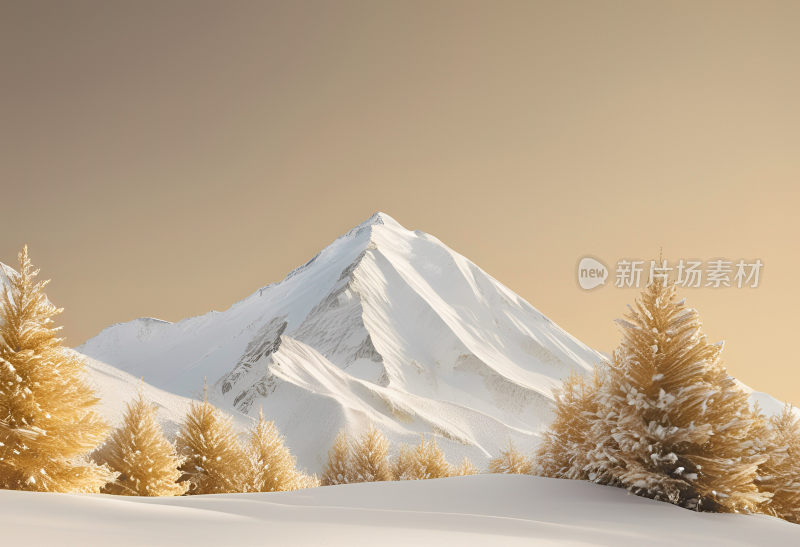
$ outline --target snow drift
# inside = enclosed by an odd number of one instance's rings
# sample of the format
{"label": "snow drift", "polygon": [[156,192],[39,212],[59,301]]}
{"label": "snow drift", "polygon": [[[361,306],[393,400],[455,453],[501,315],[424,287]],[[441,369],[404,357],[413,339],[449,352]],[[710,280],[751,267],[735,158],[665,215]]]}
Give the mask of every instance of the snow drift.
{"label": "snow drift", "polygon": [[516,475],[480,475],[436,480],[354,484],[291,492],[160,498],[77,495],[0,491],[0,526],[7,544],[82,546],[88,545],[149,546],[191,545],[195,547],[227,545],[310,545],[348,546],[373,544],[388,545],[460,545],[464,546],[507,545],[606,545],[610,546],[673,545],[756,545],[791,546],[800,544],[800,526],[762,515],[699,513],[628,494],[624,490],[582,482]]}

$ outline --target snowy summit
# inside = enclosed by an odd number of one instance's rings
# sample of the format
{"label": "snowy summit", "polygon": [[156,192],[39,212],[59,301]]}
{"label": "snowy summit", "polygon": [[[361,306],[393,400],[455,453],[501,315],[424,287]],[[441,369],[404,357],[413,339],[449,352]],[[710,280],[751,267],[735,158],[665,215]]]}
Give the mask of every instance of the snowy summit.
{"label": "snowy summit", "polygon": [[227,310],[170,323],[147,318],[110,326],[76,350],[170,393],[193,398],[199,394],[204,377],[208,377],[210,400],[234,414],[257,415],[260,408],[284,433],[300,464],[315,472],[321,468],[328,448],[341,427],[357,434],[372,422],[394,442],[417,442],[420,433],[435,435],[453,461],[465,454],[481,466],[512,439],[520,449],[530,450],[537,442],[538,432],[549,421],[553,388],[572,371],[586,371],[603,357],[564,331],[519,296],[431,235],[406,229],[388,215],[380,211],[339,238],[280,282],[263,287]]}

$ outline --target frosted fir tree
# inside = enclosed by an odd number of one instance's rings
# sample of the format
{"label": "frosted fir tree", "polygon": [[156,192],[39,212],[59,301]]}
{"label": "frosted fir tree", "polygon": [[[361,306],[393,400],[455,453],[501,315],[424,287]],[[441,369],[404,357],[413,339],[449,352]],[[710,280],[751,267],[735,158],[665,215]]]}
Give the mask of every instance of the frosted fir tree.
{"label": "frosted fir tree", "polygon": [[590,438],[594,447],[589,453],[586,468],[590,480],[622,486],[637,494],[700,510],[753,511],[769,497],[754,485],[757,467],[765,459],[751,450],[748,438],[757,421],[749,406],[748,396],[727,373],[720,360],[721,345],[709,343],[702,331],[698,313],[676,298],[675,286],[654,282],[645,289],[625,320],[619,321],[623,331],[623,339],[610,364],[605,367],[603,380],[596,393],[598,409],[591,423]]}
{"label": "frosted fir tree", "polygon": [[353,445],[351,450],[352,458],[351,468],[354,482],[364,482],[387,481],[392,480],[392,472],[387,457],[389,446],[389,442],[383,434],[372,425]]}
{"label": "frosted fir tree", "polygon": [[414,447],[403,444],[398,449],[397,453],[391,460],[390,464],[394,480],[409,480],[413,479],[413,469],[415,462],[415,452]]}
{"label": "frosted fir tree", "polygon": [[759,466],[754,481],[754,483],[760,491],[768,493],[770,498],[765,500],[760,508],[760,512],[768,513],[771,500],[771,496],[767,491],[763,486],[762,481],[766,478],[768,474],[766,470],[769,466],[769,451],[773,449],[772,442],[774,433],[771,426],[771,420],[765,416],[757,402],[752,402],[751,411],[754,419],[753,424],[748,433],[747,445],[746,449],[750,455],[760,456],[763,461]]}
{"label": "frosted fir tree", "polygon": [[489,472],[497,474],[531,474],[532,470],[532,460],[519,452],[516,448],[513,442],[509,442],[508,447],[501,451],[501,455],[489,461]]}
{"label": "frosted fir tree", "polygon": [[303,489],[316,488],[322,485],[319,477],[315,474],[308,474],[303,472],[299,472],[298,477],[296,483],[296,489]]}
{"label": "frosted fir tree", "polygon": [[341,430],[337,436],[332,447],[329,451],[327,463],[321,478],[321,485],[326,486],[355,482],[352,467],[352,461],[351,444],[345,431]]}
{"label": "frosted fir tree", "polygon": [[395,465],[395,469],[401,474],[395,478],[401,480],[422,480],[448,477],[452,475],[452,469],[441,449],[434,438],[426,443],[423,435],[418,445],[410,450],[401,451],[398,457],[403,462]]}
{"label": "frosted fir tree", "polygon": [[474,465],[470,459],[465,456],[459,465],[453,467],[451,472],[452,476],[459,476],[474,475],[479,474],[478,468]]}
{"label": "frosted fir tree", "polygon": [[177,496],[186,493],[189,482],[177,483],[182,474],[179,468],[183,461],[176,453],[172,444],[167,441],[156,418],[155,407],[140,393],[136,400],[128,404],[121,426],[113,432],[110,439],[98,452],[95,459],[118,473],[118,477],[103,488],[103,493],[136,496]]}
{"label": "frosted fir tree", "polygon": [[541,476],[571,479],[588,479],[586,468],[588,454],[595,446],[589,436],[590,424],[597,412],[596,392],[601,382],[600,369],[596,368],[591,381],[578,374],[572,374],[564,382],[561,387],[554,392],[555,404],[553,421],[546,431],[534,457],[533,473]]}
{"label": "frosted fir tree", "polygon": [[48,281],[37,281],[38,270],[33,268],[25,246],[19,255],[19,273],[10,272],[8,276],[10,286],[0,294],[0,425],[0,488],[9,489],[60,492],[97,493],[114,475],[109,469],[91,462],[87,457],[106,437],[108,426],[94,410],[98,401],[92,390],[84,381],[84,363],[79,355],[63,347],[53,318],[62,311],[51,304],[43,291]]}
{"label": "frosted fir tree", "polygon": [[196,402],[192,404],[176,440],[177,453],[186,459],[180,468],[183,473],[182,481],[189,481],[188,494],[209,494],[243,492],[247,490],[247,482],[249,471],[249,459],[234,430],[230,418],[224,415],[205,399],[202,404]]}
{"label": "frosted fir tree", "polygon": [[791,522],[800,523],[800,419],[789,404],[780,414],[771,418],[766,447],[767,460],[759,469],[759,477],[758,484],[761,489],[773,495],[766,509],[767,512]]}
{"label": "frosted fir tree", "polygon": [[248,490],[259,492],[288,491],[306,486],[302,474],[296,470],[296,459],[285,445],[283,439],[273,421],[266,421],[261,410],[258,421],[250,432],[248,451],[250,459],[250,475],[248,481]]}

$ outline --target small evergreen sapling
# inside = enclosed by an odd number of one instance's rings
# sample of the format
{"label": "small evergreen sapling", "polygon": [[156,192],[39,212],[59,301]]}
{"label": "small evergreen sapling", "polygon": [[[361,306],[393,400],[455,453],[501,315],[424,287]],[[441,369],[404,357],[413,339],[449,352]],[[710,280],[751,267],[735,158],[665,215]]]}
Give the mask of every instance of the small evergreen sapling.
{"label": "small evergreen sapling", "polygon": [[338,434],[329,452],[327,463],[321,478],[321,485],[326,486],[355,482],[352,466],[352,461],[351,444],[345,431],[341,430]]}
{"label": "small evergreen sapling", "polygon": [[509,442],[508,447],[501,451],[501,455],[493,459],[489,463],[489,472],[499,474],[531,474],[532,470],[532,463],[531,459],[525,456],[517,450],[513,443]]}
{"label": "small evergreen sapling", "polygon": [[397,453],[391,461],[390,464],[394,480],[410,480],[414,478],[413,474],[413,470],[415,463],[415,459],[416,455],[414,447],[404,444],[399,447]]}
{"label": "small evergreen sapling", "polygon": [[250,476],[248,480],[248,491],[266,492],[294,490],[305,486],[304,478],[296,469],[296,459],[285,445],[282,437],[272,421],[266,422],[262,411],[260,411],[258,421],[250,432],[249,446],[250,468]]}
{"label": "small evergreen sapling", "polygon": [[596,392],[601,382],[600,369],[596,368],[591,381],[576,373],[571,374],[554,393],[555,399],[554,419],[547,431],[543,435],[543,439],[535,455],[533,473],[541,476],[572,479],[588,479],[586,468],[588,452],[594,448],[593,440],[589,438],[590,423],[597,412]]}
{"label": "small evergreen sapling", "polygon": [[452,469],[452,476],[459,476],[474,475],[479,474],[478,468],[474,466],[470,459],[465,456],[462,460],[460,464]]}
{"label": "small evergreen sapling", "polygon": [[353,482],[364,482],[387,481],[392,480],[392,472],[387,457],[389,446],[389,442],[383,434],[372,425],[358,440],[351,445],[352,462],[351,466]]}
{"label": "small evergreen sapling", "polygon": [[178,452],[185,460],[180,469],[184,473],[181,480],[189,482],[188,494],[210,494],[242,492],[246,491],[249,471],[249,460],[233,429],[231,421],[205,399],[203,403],[193,403],[177,436],[176,447]]}
{"label": "small evergreen sapling", "polygon": [[434,438],[426,443],[423,435],[418,445],[412,449],[401,451],[398,456],[399,462],[395,464],[395,470],[399,472],[398,479],[417,480],[431,479],[448,477],[452,475],[452,469],[441,449]]}
{"label": "small evergreen sapling", "polygon": [[110,439],[98,452],[95,459],[108,465],[111,469],[119,474],[115,481],[111,482],[104,487],[103,492],[109,494],[139,496],[171,496],[182,495],[188,490],[189,482],[177,483],[182,474],[178,467],[183,463],[183,459],[178,457],[172,444],[167,441],[156,419],[155,407],[140,394],[137,399],[129,404],[123,418],[122,425],[113,432]]}

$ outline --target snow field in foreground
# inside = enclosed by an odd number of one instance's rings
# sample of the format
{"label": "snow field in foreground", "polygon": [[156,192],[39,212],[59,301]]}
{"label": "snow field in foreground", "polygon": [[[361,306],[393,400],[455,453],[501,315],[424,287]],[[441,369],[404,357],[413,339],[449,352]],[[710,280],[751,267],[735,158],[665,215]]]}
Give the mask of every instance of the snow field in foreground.
{"label": "snow field in foreground", "polygon": [[170,498],[133,498],[97,495],[74,495],[0,491],[0,522],[5,544],[157,546],[282,545],[435,545],[483,546],[488,545],[764,545],[777,546],[800,545],[800,527],[768,516],[699,513],[627,494],[624,490],[582,482],[513,475],[479,475],[435,480],[345,485],[284,493],[219,495]]}

